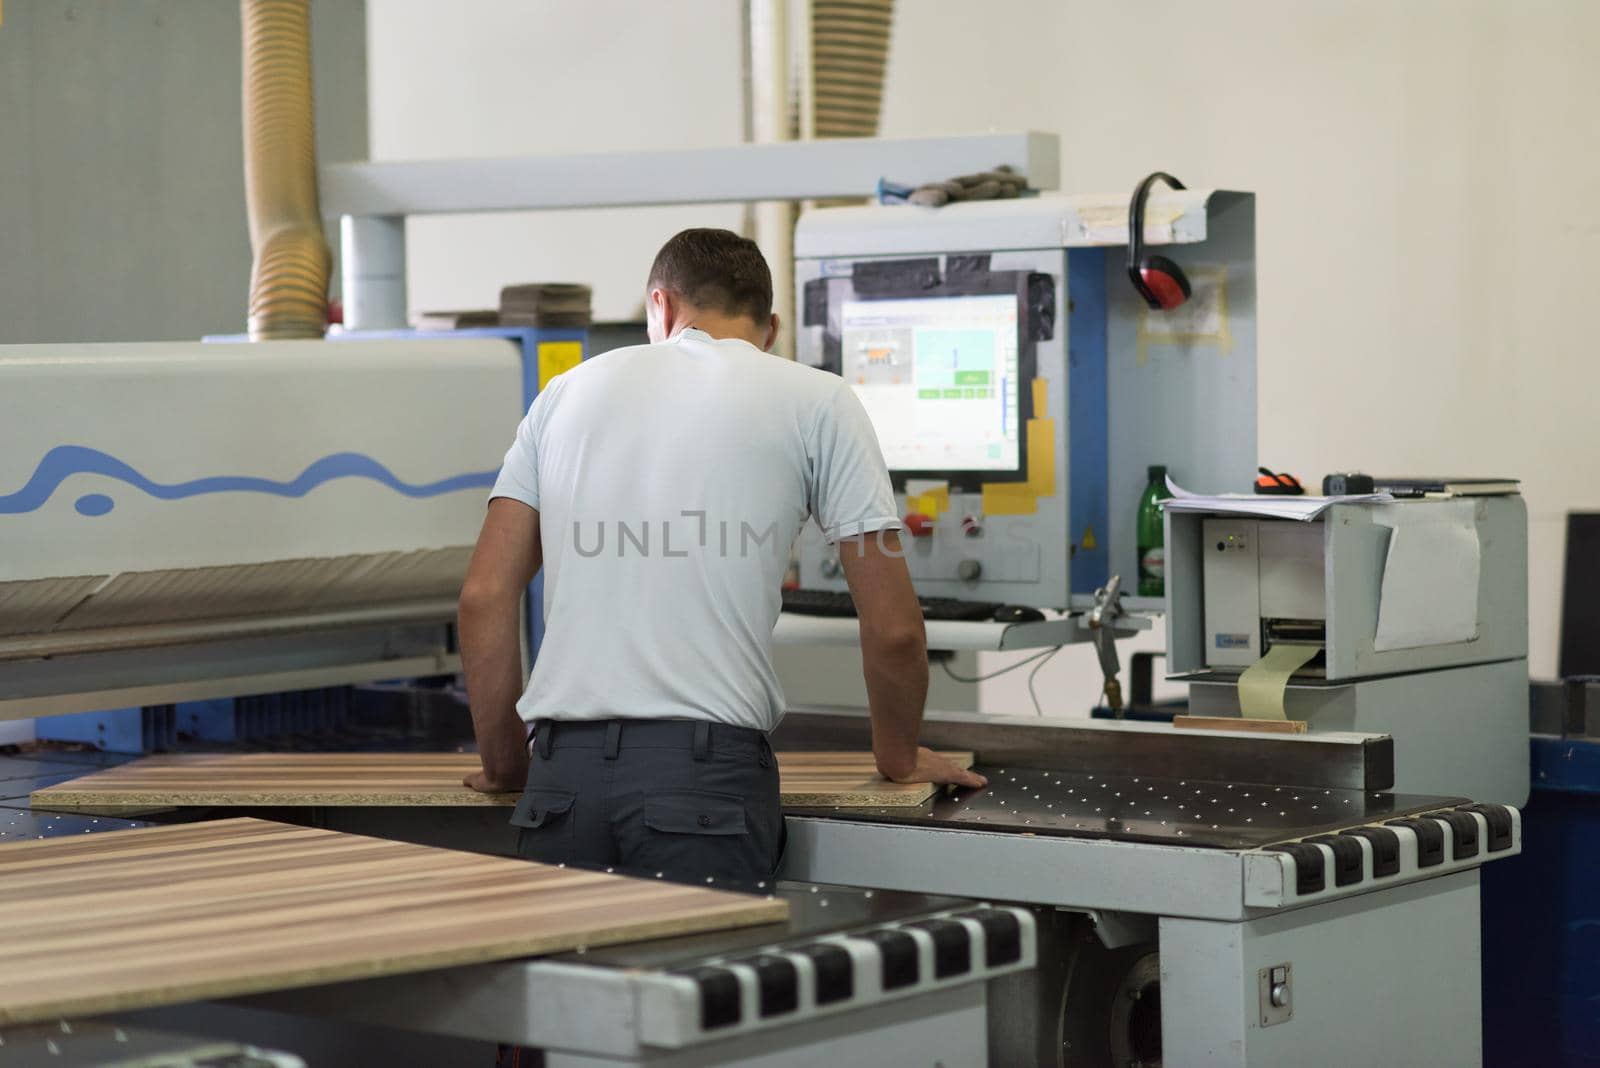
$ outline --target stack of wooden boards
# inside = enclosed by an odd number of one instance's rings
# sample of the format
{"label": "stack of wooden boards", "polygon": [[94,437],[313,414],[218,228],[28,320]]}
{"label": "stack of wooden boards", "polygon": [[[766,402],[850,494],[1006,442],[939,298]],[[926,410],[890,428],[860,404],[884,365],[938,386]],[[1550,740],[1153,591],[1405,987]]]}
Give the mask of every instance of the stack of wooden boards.
{"label": "stack of wooden boards", "polygon": [[785,901],[557,867],[248,819],[223,820],[0,845],[0,885],[6,907],[0,911],[0,1026],[572,950],[576,948],[778,922],[789,915]]}
{"label": "stack of wooden boards", "polygon": [[[462,777],[479,766],[477,755],[468,753],[251,753],[153,756],[34,792],[32,805],[53,810],[110,812],[168,807],[367,806],[436,806],[513,805],[516,794],[484,795],[464,787]],[[934,795],[934,785],[890,783],[877,774],[870,754],[855,752],[782,752],[778,754],[783,805],[790,807],[879,807],[920,806]],[[972,765],[971,753],[946,753],[965,768]]]}
{"label": "stack of wooden boards", "polygon": [[530,283],[502,287],[500,295],[498,320],[500,326],[525,326],[548,329],[562,328],[581,329],[589,324],[591,317],[591,288],[587,285],[567,283]]}
{"label": "stack of wooden boards", "polygon": [[572,283],[528,283],[502,287],[498,309],[427,310],[418,315],[413,324],[418,330],[449,330],[491,327],[529,327],[545,329],[582,329],[590,325],[592,314],[592,289],[587,285]]}

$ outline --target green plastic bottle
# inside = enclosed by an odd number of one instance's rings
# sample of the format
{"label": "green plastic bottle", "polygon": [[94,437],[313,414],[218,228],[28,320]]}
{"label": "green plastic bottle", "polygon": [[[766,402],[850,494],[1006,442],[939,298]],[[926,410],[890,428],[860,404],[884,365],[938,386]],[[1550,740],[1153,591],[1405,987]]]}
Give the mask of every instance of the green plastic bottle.
{"label": "green plastic bottle", "polygon": [[1142,597],[1164,597],[1164,581],[1165,571],[1163,514],[1159,502],[1172,497],[1166,486],[1167,468],[1163,465],[1151,465],[1148,469],[1148,484],[1140,496],[1136,524],[1139,578],[1138,583],[1138,595]]}

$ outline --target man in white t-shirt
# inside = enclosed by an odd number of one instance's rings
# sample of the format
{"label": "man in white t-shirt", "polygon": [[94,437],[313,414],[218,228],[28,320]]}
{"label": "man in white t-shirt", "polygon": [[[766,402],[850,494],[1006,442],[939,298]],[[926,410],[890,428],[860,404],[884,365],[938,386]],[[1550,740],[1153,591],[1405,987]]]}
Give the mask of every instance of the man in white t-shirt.
{"label": "man in white t-shirt", "polygon": [[[814,519],[839,552],[859,618],[876,763],[890,780],[982,786],[985,780],[916,745],[928,680],[923,620],[900,549],[894,495],[871,423],[852,391],[839,377],[767,354],[777,330],[769,269],[754,243],[724,230],[695,229],[671,238],[654,261],[647,284],[650,344],[603,353],[556,378],[537,396],[504,460],[460,599],[459,638],[483,769],[466,780],[482,791],[525,790],[513,817],[523,857],[699,883],[753,885],[773,878],[783,838],[776,764],[767,738],[785,709],[770,650],[789,550],[804,521]],[[543,567],[545,637],[530,679],[522,679],[518,611],[522,591]]]}

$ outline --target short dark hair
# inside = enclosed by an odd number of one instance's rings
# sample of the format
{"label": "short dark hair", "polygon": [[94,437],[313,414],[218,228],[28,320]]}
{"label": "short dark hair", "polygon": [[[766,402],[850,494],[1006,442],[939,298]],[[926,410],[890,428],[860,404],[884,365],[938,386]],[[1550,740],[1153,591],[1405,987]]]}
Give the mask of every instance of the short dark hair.
{"label": "short dark hair", "polygon": [[647,289],[661,288],[677,294],[695,306],[733,316],[746,316],[764,325],[772,313],[773,296],[771,272],[756,242],[724,229],[694,228],[682,231],[666,242],[655,259],[648,278]]}

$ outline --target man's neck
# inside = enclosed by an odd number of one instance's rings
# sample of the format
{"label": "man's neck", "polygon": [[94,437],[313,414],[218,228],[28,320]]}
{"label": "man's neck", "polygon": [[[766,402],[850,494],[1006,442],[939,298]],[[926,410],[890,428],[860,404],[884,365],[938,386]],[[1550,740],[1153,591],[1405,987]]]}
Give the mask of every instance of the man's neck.
{"label": "man's neck", "polygon": [[689,329],[697,329],[718,340],[733,339],[744,341],[761,350],[765,340],[764,331],[759,330],[755,323],[747,317],[730,317],[702,310],[697,312],[684,323],[678,332]]}

